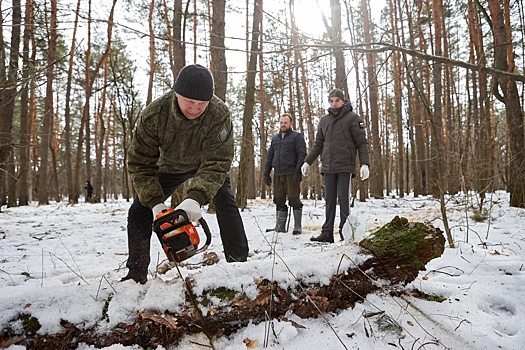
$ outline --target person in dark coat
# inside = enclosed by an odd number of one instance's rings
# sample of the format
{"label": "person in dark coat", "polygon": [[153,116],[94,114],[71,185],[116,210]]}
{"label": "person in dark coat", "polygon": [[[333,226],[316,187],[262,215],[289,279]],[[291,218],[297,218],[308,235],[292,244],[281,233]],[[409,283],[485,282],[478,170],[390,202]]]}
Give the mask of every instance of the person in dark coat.
{"label": "person in dark coat", "polygon": [[87,192],[86,200],[87,202],[91,202],[92,201],[93,191],[93,187],[88,179],[87,181],[86,179],[85,184],[85,188]]}
{"label": "person in dark coat", "polygon": [[320,119],[314,145],[306,157],[301,169],[304,176],[308,173],[310,166],[317,157],[321,156],[322,165],[321,172],[324,178],[325,198],[326,203],[325,212],[325,221],[320,235],[309,240],[334,243],[333,233],[337,201],[339,199],[340,213],[339,233],[341,234],[343,226],[349,214],[349,191],[351,187],[351,178],[355,177],[356,157],[357,152],[359,153],[360,169],[360,178],[365,181],[369,176],[369,153],[364,124],[360,117],[353,112],[352,105],[346,100],[342,90],[337,88],[330,91],[329,96],[330,107],[327,114]]}
{"label": "person in dark coat", "polygon": [[285,201],[288,196],[288,204],[293,208],[294,220],[294,224],[293,235],[299,234],[303,231],[301,222],[303,205],[299,198],[300,194],[300,184],[302,180],[301,168],[306,154],[306,145],[304,137],[301,133],[292,130],[293,120],[289,114],[284,114],[279,118],[280,132],[273,137],[267,153],[267,159],[265,164],[264,177],[264,181],[266,185],[270,186],[272,182],[270,174],[273,167],[274,173],[273,185],[274,195],[273,201],[276,205],[276,224],[274,230],[278,232],[285,232],[288,209]]}
{"label": "person in dark coat", "polygon": [[191,179],[186,197],[174,210],[184,210],[189,221],[196,222],[202,217],[201,207],[213,200],[225,256],[228,262],[241,262],[246,261],[249,249],[244,227],[235,199],[231,191],[229,173],[234,154],[234,142],[231,112],[224,102],[214,95],[214,81],[210,71],[202,65],[190,64],[181,69],[175,82],[174,89],[155,100],[147,106],[141,115],[128,151],[128,169],[137,193],[128,213],[128,245],[129,255],[126,265],[130,272],[121,280],[133,280],[139,283],[146,283],[150,256],[150,241],[152,233],[152,220],[162,220],[162,215],[169,208],[163,203],[185,181]]}

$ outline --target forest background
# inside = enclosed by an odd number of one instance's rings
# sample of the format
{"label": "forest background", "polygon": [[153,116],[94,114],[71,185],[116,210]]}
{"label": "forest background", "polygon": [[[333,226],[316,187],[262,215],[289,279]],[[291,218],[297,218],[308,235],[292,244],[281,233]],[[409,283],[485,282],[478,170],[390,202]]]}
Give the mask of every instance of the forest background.
{"label": "forest background", "polygon": [[[525,207],[524,47],[525,19],[523,2],[516,0],[388,0],[379,14],[372,16],[371,5],[378,14],[378,3],[367,0],[292,0],[288,1],[160,0],[65,1],[1,0],[0,65],[0,203],[11,207],[27,205],[33,200],[44,206],[51,200],[78,203],[86,179],[92,180],[96,202],[122,196],[129,201],[134,195],[126,170],[127,149],[139,114],[148,103],[170,89],[180,69],[189,62],[208,65],[215,76],[215,94],[226,101],[233,113],[237,153],[230,173],[239,208],[246,208],[248,198],[270,198],[271,191],[261,180],[268,142],[277,129],[278,115],[288,111],[295,120],[295,129],[305,134],[309,148],[313,145],[318,120],[326,112],[328,91],[337,86],[345,91],[356,112],[365,120],[371,155],[371,173],[369,181],[354,181],[353,195],[359,199],[428,194],[443,199],[444,195],[473,190],[480,194],[479,211],[483,211],[485,194],[500,189],[510,192],[510,206]],[[301,184],[304,198],[322,198],[321,178],[317,161],[310,176]]]}

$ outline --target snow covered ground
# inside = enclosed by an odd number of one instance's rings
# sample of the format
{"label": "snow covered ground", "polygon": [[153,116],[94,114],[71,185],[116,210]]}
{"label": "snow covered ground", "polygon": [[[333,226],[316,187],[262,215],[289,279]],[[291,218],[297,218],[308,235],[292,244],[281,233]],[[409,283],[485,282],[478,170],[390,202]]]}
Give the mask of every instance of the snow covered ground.
{"label": "snow covered ground", "polygon": [[[489,220],[474,222],[472,208],[479,200],[474,196],[452,197],[447,204],[449,221],[456,247],[446,249],[440,258],[432,260],[406,290],[415,289],[445,298],[443,302],[429,301],[409,295],[395,297],[383,292],[372,294],[354,308],[335,314],[326,314],[314,319],[302,319],[293,314],[287,315],[287,320],[271,320],[274,331],[268,332],[269,323],[250,324],[229,338],[216,339],[213,345],[217,349],[231,350],[246,349],[453,349],[525,349],[525,210],[509,207],[509,195],[499,191],[489,196]],[[127,255],[126,220],[129,203],[121,200],[106,203],[69,205],[62,202],[40,207],[2,208],[0,215],[0,329],[21,330],[22,324],[16,320],[21,313],[36,317],[42,326],[38,333],[61,333],[61,319],[82,327],[97,325],[103,330],[110,329],[120,322],[131,322],[140,310],[179,310],[184,302],[184,287],[175,268],[162,275],[155,275],[155,266],[166,259],[156,238],[152,238],[150,277],[145,285],[117,281],[126,274],[125,263]],[[311,244],[308,238],[319,233],[324,217],[324,201],[304,201],[303,224],[305,232],[298,236],[292,236],[293,219],[288,233],[265,232],[266,228],[274,226],[275,208],[271,200],[251,201],[242,215],[250,245],[250,256],[248,262],[227,264],[223,258],[216,219],[211,213],[204,215],[214,235],[209,251],[216,252],[222,260],[215,265],[203,267],[196,265],[180,268],[181,273],[194,279],[196,292],[221,285],[239,291],[247,281],[266,278],[285,286],[294,286],[297,280],[326,283],[335,271],[360,263],[357,244],[347,241],[331,244]],[[367,234],[389,221],[396,215],[407,217],[411,221],[421,221],[443,229],[438,202],[427,197],[358,201],[352,211],[366,226]],[[177,349],[207,349],[196,344],[210,344],[203,334],[185,337]],[[102,321],[102,308],[112,293],[106,320]],[[105,349],[141,349],[120,345],[114,345]],[[198,264],[203,257],[199,254],[186,262]],[[255,296],[256,290],[243,289],[248,296]],[[19,345],[9,345],[8,349],[26,349]],[[78,350],[94,348],[84,344]],[[385,322],[395,326],[385,328]],[[274,246],[277,254],[271,254]]]}

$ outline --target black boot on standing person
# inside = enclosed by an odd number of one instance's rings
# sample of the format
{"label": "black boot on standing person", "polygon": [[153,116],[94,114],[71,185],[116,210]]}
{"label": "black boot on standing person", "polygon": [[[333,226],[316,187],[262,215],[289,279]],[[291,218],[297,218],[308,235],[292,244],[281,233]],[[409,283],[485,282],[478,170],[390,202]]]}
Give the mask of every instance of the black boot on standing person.
{"label": "black boot on standing person", "polygon": [[322,231],[320,235],[319,236],[315,236],[310,238],[310,241],[319,242],[335,243],[334,242],[333,232],[330,232]]}

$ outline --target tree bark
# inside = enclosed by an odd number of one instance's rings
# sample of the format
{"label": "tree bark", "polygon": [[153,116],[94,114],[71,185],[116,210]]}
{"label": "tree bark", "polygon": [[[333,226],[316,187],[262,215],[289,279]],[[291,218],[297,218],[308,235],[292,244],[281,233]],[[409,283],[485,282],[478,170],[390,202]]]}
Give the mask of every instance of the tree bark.
{"label": "tree bark", "polygon": [[[82,119],[79,134],[76,157],[76,164],[74,180],[74,189],[75,195],[72,202],[78,202],[80,187],[81,189],[81,171],[82,147],[84,135],[83,134],[84,128],[86,133],[86,151],[85,155],[86,163],[86,176],[90,181],[91,173],[91,145],[89,128],[90,100],[93,93],[93,85],[98,76],[100,69],[110,53],[112,38],[113,21],[115,6],[117,0],[113,0],[108,20],[107,35],[107,40],[105,50],[93,70],[90,69],[89,60],[91,46],[90,39],[87,41],[88,51],[86,55],[85,89],[85,100],[82,112]],[[100,193],[100,189],[94,188],[94,194]],[[88,39],[90,36],[90,29],[88,29]]]}
{"label": "tree bark", "polygon": [[212,71],[214,77],[215,95],[225,102],[228,84],[228,75],[225,51],[225,0],[212,0],[212,12],[213,10],[210,38],[211,71]]}
{"label": "tree bark", "polygon": [[65,162],[68,199],[71,201],[75,196],[73,178],[73,172],[71,138],[71,95],[73,75],[74,60],[76,48],[76,38],[81,0],[77,0],[71,45],[69,55],[67,77],[65,97],[65,108],[64,113],[65,131],[65,153],[64,157]]}
{"label": "tree bark", "polygon": [[250,168],[254,161],[254,156],[253,152],[254,146],[254,142],[252,126],[252,120],[254,112],[255,79],[256,75],[257,59],[259,47],[259,41],[261,34],[262,12],[263,0],[255,0],[254,6],[252,36],[248,68],[246,82],[245,106],[243,114],[243,123],[241,143],[241,150],[236,199],[237,205],[242,209],[246,208],[247,204]]}
{"label": "tree bark", "polygon": [[[376,68],[376,54],[372,52],[366,52],[367,71],[369,85],[370,115],[368,120],[371,125],[371,143],[370,152],[371,158],[369,186],[370,184],[370,195],[374,198],[383,198],[384,182],[384,174],[382,160],[382,152],[379,125],[379,101],[378,84]],[[370,17],[368,9],[368,1],[361,0],[361,10],[363,21],[364,41],[368,44],[372,42],[373,38],[370,23]],[[369,44],[366,48],[370,48]]]}
{"label": "tree bark", "polygon": [[18,184],[18,192],[19,206],[25,206],[29,205],[30,197],[30,188],[29,184],[31,171],[30,153],[31,147],[31,120],[29,112],[29,93],[31,84],[29,81],[29,72],[32,65],[29,54],[31,37],[34,35],[32,18],[33,16],[33,4],[32,0],[26,0],[24,24],[23,45],[22,63],[23,61],[22,81],[28,82],[21,87],[20,96],[20,160],[20,176]]}
{"label": "tree bark", "polygon": [[[15,107],[15,100],[17,93],[17,81],[19,54],[19,48],[21,39],[20,35],[21,31],[20,27],[21,21],[21,4],[20,0],[12,0],[12,18],[9,60],[5,58],[6,53],[4,40],[3,29],[0,29],[0,52],[1,64],[0,71],[0,167],[0,206],[3,205],[6,199],[6,194],[8,190],[6,187],[6,170],[9,168],[6,163],[13,158],[13,138],[12,134],[13,118]],[[7,61],[9,62],[9,67],[4,67]],[[3,24],[3,18],[0,22]]]}
{"label": "tree bark", "polygon": [[54,65],[58,35],[57,32],[57,0],[51,0],[50,5],[50,21],[47,29],[49,34],[48,39],[48,55],[46,73],[46,95],[44,103],[44,115],[42,125],[40,152],[40,163],[38,179],[38,189],[37,187],[39,205],[47,205],[49,202],[48,193],[49,195],[49,180],[48,176],[49,160],[49,154],[51,150],[51,139],[53,127],[53,114],[54,116],[53,101]]}
{"label": "tree bark", "polygon": [[[507,127],[509,135],[509,151],[510,155],[509,176],[510,205],[516,207],[525,208],[525,160],[525,134],[524,117],[516,81],[506,76],[498,76],[496,79],[496,85],[493,89],[493,95],[505,104]],[[505,19],[503,10],[499,0],[489,0],[488,3],[492,21],[492,30],[494,38],[494,67],[499,70],[511,72],[514,72],[515,68],[513,46]],[[503,2],[508,10],[509,5],[507,0]]]}

